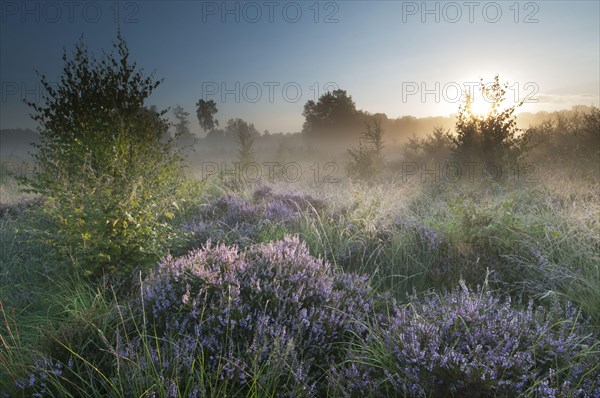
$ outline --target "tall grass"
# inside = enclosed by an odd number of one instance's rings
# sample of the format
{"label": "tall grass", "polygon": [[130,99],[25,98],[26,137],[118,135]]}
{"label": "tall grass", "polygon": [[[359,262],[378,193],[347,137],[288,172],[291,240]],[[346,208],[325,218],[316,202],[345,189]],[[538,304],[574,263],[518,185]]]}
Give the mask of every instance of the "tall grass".
{"label": "tall grass", "polygon": [[[407,305],[418,298],[451,289],[462,279],[472,286],[485,283],[498,292],[551,307],[558,303],[572,302],[582,318],[591,318],[591,328],[600,331],[600,203],[598,185],[574,183],[542,173],[537,184],[466,182],[449,185],[405,181],[383,184],[370,184],[345,181],[334,184],[274,184],[273,191],[279,193],[294,191],[322,200],[326,208],[314,205],[296,206],[294,218],[257,223],[245,246],[282,239],[286,234],[298,234],[307,245],[312,255],[330,262],[337,273],[352,272],[369,275],[371,286]],[[0,216],[0,297],[2,324],[0,335],[0,390],[13,397],[41,392],[56,396],[254,396],[277,396],[281,382],[281,368],[286,366],[277,355],[255,362],[244,387],[222,380],[226,363],[216,370],[209,367],[203,352],[193,358],[191,368],[183,375],[175,368],[147,367],[156,357],[173,358],[180,350],[176,339],[166,341],[136,315],[132,304],[140,294],[139,285],[132,291],[120,289],[107,281],[93,285],[70,273],[69,260],[47,255],[51,251],[41,242],[32,240],[29,229],[43,224],[44,220],[34,218],[25,206],[18,206]],[[348,364],[365,364],[390,371],[397,367],[385,345],[386,325],[376,322],[368,328],[374,337],[367,345],[357,340],[346,343],[358,355],[340,364],[340,369],[327,371],[323,377],[330,380],[330,395],[342,393],[344,381],[339,372]],[[228,194],[261,207],[254,195],[258,186],[242,185],[235,192],[209,183],[198,203],[213,203]],[[236,223],[216,219],[213,225],[223,231],[222,238],[232,244],[245,235]],[[140,341],[136,357],[123,358],[118,349],[133,340]],[[182,233],[181,240],[195,248],[203,244]],[[38,379],[28,387],[30,377],[47,374],[42,387]],[[545,380],[540,379],[527,391],[532,396]],[[582,351],[582,355],[598,353],[597,345]],[[18,203],[20,194],[10,191],[11,202]],[[375,396],[383,390],[367,390],[363,393]],[[395,388],[383,385],[384,391],[392,394]],[[185,217],[195,216],[192,209],[186,211]],[[53,363],[39,362],[51,356]],[[18,388],[18,382],[25,382],[25,388]]]}

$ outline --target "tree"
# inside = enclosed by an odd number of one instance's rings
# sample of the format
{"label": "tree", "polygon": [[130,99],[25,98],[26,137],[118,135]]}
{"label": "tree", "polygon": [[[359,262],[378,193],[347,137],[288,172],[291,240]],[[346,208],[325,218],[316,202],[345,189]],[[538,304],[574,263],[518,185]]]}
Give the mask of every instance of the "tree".
{"label": "tree", "polygon": [[468,94],[465,103],[460,107],[455,129],[457,134],[453,141],[455,155],[462,160],[500,165],[504,163],[517,160],[525,149],[525,139],[519,135],[519,131],[516,126],[516,118],[514,114],[517,105],[502,110],[501,106],[505,99],[506,83],[503,88],[499,81],[500,76],[496,75],[492,84],[486,87],[481,80],[480,89],[483,97],[491,101],[490,110],[487,115],[481,115],[475,114],[472,108],[473,97]]}
{"label": "tree", "polygon": [[200,125],[205,132],[209,132],[214,131],[215,127],[219,125],[218,120],[214,119],[214,115],[218,112],[216,104],[213,100],[206,101],[201,99],[196,103],[197,109],[197,115]]}
{"label": "tree", "polygon": [[381,121],[373,116],[372,120],[372,124],[368,121],[364,122],[366,130],[363,136],[365,141],[371,145],[373,149],[374,153],[377,157],[381,157],[383,149],[383,130],[381,126]]}
{"label": "tree", "polygon": [[47,92],[39,103],[27,102],[33,110],[32,118],[39,123],[40,140],[34,157],[40,172],[25,180],[32,190],[45,198],[43,210],[53,223],[54,229],[45,235],[46,241],[57,247],[88,275],[96,276],[120,273],[128,274],[133,268],[150,266],[164,251],[173,235],[166,221],[172,216],[174,196],[183,177],[181,159],[173,149],[172,141],[164,142],[163,138],[169,125],[163,117],[166,111],[159,112],[145,105],[145,101],[161,83],[145,75],[129,59],[129,50],[123,37],[119,34],[110,54],[104,54],[100,61],[89,55],[82,37],[70,58],[65,50],[63,55],[64,67],[57,88],[49,83],[45,76],[41,74],[41,82]]}
{"label": "tree", "polygon": [[317,102],[310,100],[305,104],[303,114],[305,121],[303,127],[303,133],[312,138],[321,138],[347,136],[353,134],[360,121],[360,115],[351,96],[344,90],[339,89],[332,92],[328,92],[321,96]]}
{"label": "tree", "polygon": [[364,179],[372,177],[380,172],[383,167],[383,158],[382,154],[383,148],[383,131],[380,119],[372,118],[371,121],[364,122],[365,130],[359,140],[359,147],[356,149],[349,149],[348,152],[351,157],[350,161],[345,168],[350,176]]}
{"label": "tree", "polygon": [[226,132],[230,137],[234,137],[239,146],[237,159],[242,165],[246,165],[254,161],[255,157],[253,145],[255,138],[259,136],[259,134],[253,124],[249,124],[240,118],[229,120],[226,128]]}
{"label": "tree", "polygon": [[176,106],[173,110],[173,114],[176,120],[174,124],[175,130],[175,137],[181,142],[186,145],[193,145],[195,141],[194,135],[190,132],[189,127],[189,112],[187,112],[180,105],[176,105]]}

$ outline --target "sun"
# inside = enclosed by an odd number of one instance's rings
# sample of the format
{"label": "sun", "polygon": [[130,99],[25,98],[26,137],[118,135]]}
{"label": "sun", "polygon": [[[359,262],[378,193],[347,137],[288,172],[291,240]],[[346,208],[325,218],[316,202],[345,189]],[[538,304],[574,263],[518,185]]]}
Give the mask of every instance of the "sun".
{"label": "sun", "polygon": [[[463,76],[464,86],[463,96],[461,98],[461,104],[463,108],[467,105],[466,102],[469,101],[470,114],[475,117],[481,119],[485,119],[494,112],[500,112],[511,106],[510,99],[513,93],[507,86],[510,82],[517,81],[509,78],[509,73],[492,72],[485,68],[481,68],[488,71],[485,73],[470,73]],[[505,97],[500,103],[496,103],[493,110],[494,102],[492,98],[488,98],[484,93],[484,88],[490,88],[494,83],[496,77],[501,77],[499,82],[506,92]],[[478,79],[473,77],[478,75]]]}
{"label": "sun", "polygon": [[473,96],[471,104],[471,110],[472,114],[480,118],[484,118],[490,114],[491,110],[491,104],[481,93],[477,93]]}
{"label": "sun", "polygon": [[483,96],[481,92],[465,92],[465,98],[461,106],[461,109],[471,116],[477,119],[484,119],[489,116],[492,110],[491,103]]}

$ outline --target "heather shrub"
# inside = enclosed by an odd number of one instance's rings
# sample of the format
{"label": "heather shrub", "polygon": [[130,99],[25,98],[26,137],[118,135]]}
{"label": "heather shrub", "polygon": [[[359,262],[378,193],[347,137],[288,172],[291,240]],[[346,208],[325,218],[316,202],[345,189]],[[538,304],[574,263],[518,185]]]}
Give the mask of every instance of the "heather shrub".
{"label": "heather shrub", "polygon": [[275,193],[268,185],[260,185],[255,190],[251,199],[229,194],[216,198],[201,206],[195,214],[183,223],[183,228],[188,234],[191,247],[195,246],[208,240],[219,241],[246,246],[261,240],[262,232],[280,228],[293,230],[303,218],[325,210],[327,205],[324,201],[305,194],[291,192]]}
{"label": "heather shrub", "polygon": [[588,324],[580,318],[577,310],[568,303],[550,310],[530,303],[525,307],[484,289],[470,290],[462,282],[460,287],[444,295],[430,295],[423,298],[411,297],[410,304],[397,307],[387,322],[382,323],[351,364],[332,373],[344,381],[339,383],[342,394],[361,394],[415,396],[495,396],[530,395],[543,397],[568,396],[582,396],[591,397],[600,395],[600,355],[597,337],[589,333]]}
{"label": "heather shrub", "polygon": [[265,225],[267,220],[263,218],[264,209],[250,201],[230,194],[212,200],[201,206],[188,220],[184,221],[182,227],[188,237],[188,248],[197,247],[210,239],[223,242],[245,246],[249,245],[256,240],[261,230]]}
{"label": "heather shrub", "polygon": [[[374,305],[372,295],[365,276],[345,274],[335,275],[328,264],[311,256],[305,244],[296,237],[286,236],[283,240],[254,246],[240,252],[237,247],[207,243],[205,247],[180,258],[170,258],[160,264],[155,273],[144,282],[143,297],[140,307],[145,309],[145,327],[162,340],[157,350],[166,351],[174,344],[180,354],[168,357],[156,355],[156,361],[141,366],[170,369],[172,374],[182,377],[194,366],[202,366],[210,373],[219,375],[229,384],[244,386],[263,377],[271,382],[276,377],[278,394],[303,395],[323,389],[325,380],[323,376],[329,367],[344,359],[347,342],[367,333],[366,320]],[[142,345],[139,338],[133,338],[121,351],[125,358],[138,358]],[[260,375],[258,370],[272,363],[268,375]]]}

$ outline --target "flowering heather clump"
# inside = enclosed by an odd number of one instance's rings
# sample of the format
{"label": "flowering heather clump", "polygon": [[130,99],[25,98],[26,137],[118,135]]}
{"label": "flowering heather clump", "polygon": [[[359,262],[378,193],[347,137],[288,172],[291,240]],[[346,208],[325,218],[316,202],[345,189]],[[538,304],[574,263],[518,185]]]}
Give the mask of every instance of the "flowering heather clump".
{"label": "flowering heather clump", "polygon": [[[270,367],[271,371],[281,372],[279,391],[295,394],[320,388],[325,370],[344,358],[345,350],[343,343],[366,333],[365,323],[373,304],[366,277],[346,274],[334,275],[328,264],[311,256],[305,244],[296,237],[286,236],[283,240],[254,246],[242,252],[222,244],[214,246],[209,242],[203,250],[197,250],[184,257],[167,259],[145,283],[143,299],[148,329],[181,348],[181,353],[172,358],[170,363],[159,363],[158,354],[154,365],[165,369],[176,367],[180,376],[191,368],[192,361],[200,359],[211,372],[220,372],[227,381],[244,385],[257,367],[280,362],[282,366]],[[123,357],[138,357],[139,343],[134,340],[122,352]]]}
{"label": "flowering heather clump", "polygon": [[64,369],[72,369],[72,359],[71,357],[66,365],[59,361],[50,358],[38,357],[34,359],[31,369],[27,371],[26,377],[15,381],[15,385],[18,390],[24,393],[31,394],[32,397],[42,397],[49,393],[49,389],[51,385],[49,381],[50,378],[58,378],[62,377]]}
{"label": "flowering heather clump", "polygon": [[199,242],[205,242],[210,239],[218,241],[234,242],[238,244],[246,245],[254,241],[262,223],[264,210],[250,202],[229,194],[201,207],[197,215],[193,218],[185,222],[182,226],[184,231],[189,234],[192,241],[196,244]]}
{"label": "flowering heather clump", "polygon": [[255,223],[259,221],[261,214],[260,210],[253,204],[240,198],[238,198],[228,193],[227,195],[219,199],[215,202],[210,210],[214,218],[218,218],[223,222],[229,225],[234,225],[240,223]]}
{"label": "flowering heather clump", "polygon": [[299,194],[291,192],[285,192],[287,193],[277,194],[273,195],[273,199],[288,203],[288,204],[293,206],[302,211],[313,210],[313,209],[318,211],[323,210],[327,207],[326,203],[322,199],[315,198],[310,195],[306,194]]}
{"label": "flowering heather clump", "polygon": [[435,251],[441,247],[444,242],[443,238],[432,229],[424,225],[423,225],[418,228],[417,233],[420,241],[426,246],[428,250]]}
{"label": "flowering heather clump", "polygon": [[[568,304],[559,310],[551,312],[530,302],[525,310],[513,305],[509,298],[502,300],[488,291],[481,290],[471,291],[463,284],[447,295],[426,297],[423,301],[413,297],[410,305],[399,307],[379,335],[371,344],[380,355],[381,371],[358,369],[351,366],[339,372],[343,377],[367,373],[372,385],[380,386],[380,393],[394,391],[401,395],[414,396],[505,396],[527,394],[542,397],[569,396],[600,397],[600,358],[597,339],[587,333],[585,323],[577,321],[577,311]],[[349,390],[364,391],[368,387],[356,381],[347,384]]]}
{"label": "flowering heather clump", "polygon": [[265,218],[273,222],[284,222],[295,221],[299,217],[299,213],[295,207],[289,203],[276,199],[268,202],[265,206]]}
{"label": "flowering heather clump", "polygon": [[268,225],[279,224],[289,225],[299,221],[303,213],[312,214],[314,210],[320,211],[326,208],[326,204],[322,201],[307,195],[302,195],[294,193],[273,193],[269,186],[262,185],[254,192],[252,201],[241,198],[228,194],[202,207],[196,217],[186,222],[183,226],[184,231],[192,235],[192,239],[197,242],[204,242],[208,240],[229,242],[246,246],[256,240],[262,228]]}
{"label": "flowering heather clump", "polygon": [[272,189],[270,186],[266,185],[260,185],[255,191],[253,194],[253,200],[259,202],[257,201],[267,200],[271,198],[273,194]]}

